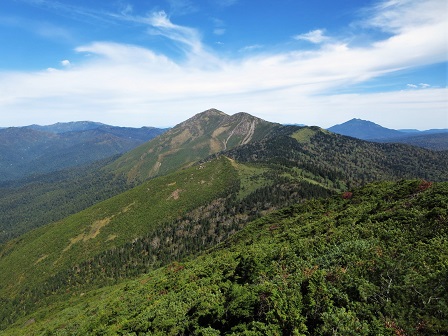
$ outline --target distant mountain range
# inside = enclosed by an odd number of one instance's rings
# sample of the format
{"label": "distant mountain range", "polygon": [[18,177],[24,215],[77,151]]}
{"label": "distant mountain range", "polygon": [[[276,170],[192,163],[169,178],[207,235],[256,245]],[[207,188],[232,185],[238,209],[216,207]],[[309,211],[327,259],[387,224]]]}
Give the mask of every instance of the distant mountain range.
{"label": "distant mountain range", "polygon": [[22,127],[0,128],[0,182],[22,178],[32,174],[46,173],[66,168],[83,165],[115,155],[124,153],[161,134],[167,130],[151,127],[134,128],[124,127],[117,127],[94,122],[82,121],[81,122],[59,123],[47,126],[34,125]]}
{"label": "distant mountain range", "polygon": [[329,131],[339,134],[354,137],[359,139],[377,142],[388,142],[403,143],[434,150],[448,150],[448,129],[434,129],[422,131],[411,129],[396,130],[383,127],[370,121],[355,118],[343,123],[328,128]]}

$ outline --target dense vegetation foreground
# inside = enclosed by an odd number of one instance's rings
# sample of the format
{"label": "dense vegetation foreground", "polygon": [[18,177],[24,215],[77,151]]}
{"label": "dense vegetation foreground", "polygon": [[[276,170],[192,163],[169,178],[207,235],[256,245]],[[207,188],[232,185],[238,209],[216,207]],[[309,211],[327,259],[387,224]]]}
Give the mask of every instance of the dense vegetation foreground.
{"label": "dense vegetation foreground", "polygon": [[313,200],[294,205],[253,221],[242,230],[223,243],[192,260],[173,263],[132,280],[113,286],[69,296],[68,300],[45,307],[22,319],[0,334],[5,335],[246,335],[440,335],[448,334],[448,252],[447,235],[448,183],[431,183],[419,180],[392,183],[386,182],[373,184],[332,198]]}

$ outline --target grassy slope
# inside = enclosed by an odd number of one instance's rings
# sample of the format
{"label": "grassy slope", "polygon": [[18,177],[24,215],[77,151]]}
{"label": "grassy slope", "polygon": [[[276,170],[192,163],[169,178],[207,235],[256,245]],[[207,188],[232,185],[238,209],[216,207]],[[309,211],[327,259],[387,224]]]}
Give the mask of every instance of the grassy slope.
{"label": "grassy slope", "polygon": [[447,263],[448,257],[447,233],[448,183],[432,184],[419,180],[394,183],[378,183],[329,200],[315,200],[293,206],[255,221],[229,240],[205,254],[188,262],[174,263],[132,281],[73,297],[69,301],[49,306],[17,323],[2,335],[37,335],[42,333],[64,335],[92,335],[141,334],[164,335],[193,334],[199,335],[240,334],[254,335],[261,334],[331,335],[336,333],[347,335],[399,335],[406,334],[439,335],[448,333]]}
{"label": "grassy slope", "polygon": [[196,207],[210,202],[224,193],[235,183],[236,176],[235,169],[226,158],[214,161],[147,182],[142,185],[58,222],[37,229],[7,243],[0,252],[1,257],[0,262],[0,285],[0,296],[5,297],[13,297],[20,289],[38,286],[46,280],[50,275],[101,252],[121,245],[153,230]]}
{"label": "grassy slope", "polygon": [[[245,145],[227,153],[247,164],[221,158],[214,163],[209,162],[191,169],[154,180],[80,213],[14,240],[1,249],[0,268],[8,270],[0,274],[0,295],[6,298],[27,297],[26,290],[33,290],[39,298],[56,289],[64,288],[76,278],[73,267],[80,268],[79,275],[86,279],[83,288],[88,288],[88,281],[99,281],[103,285],[107,279],[121,279],[139,274],[144,271],[180,256],[191,255],[241,229],[249,218],[272,210],[288,203],[294,197],[307,198],[315,196],[329,194],[329,190],[342,190],[348,182],[359,183],[366,174],[368,182],[376,178],[395,179],[405,176],[418,176],[420,170],[437,179],[442,179],[443,154],[417,149],[413,151],[406,146],[399,146],[393,151],[380,145],[335,135],[315,128],[284,128],[285,135],[277,135],[269,140]],[[219,183],[226,184],[228,188],[240,187],[234,201],[227,199],[228,193]],[[148,245],[161,246],[160,253],[152,254]],[[106,269],[103,279],[98,279],[98,271],[101,267]],[[442,158],[437,163],[429,154]],[[227,168],[219,168],[216,162],[222,162]],[[47,280],[51,281],[50,285],[40,286]],[[149,257],[157,258],[157,262],[152,263]],[[88,272],[93,267],[96,274]],[[73,274],[63,274],[70,269]],[[167,232],[159,232],[164,226]],[[147,258],[139,258],[143,253]],[[168,237],[172,230],[173,238]],[[186,245],[195,242],[193,247]],[[93,258],[92,262],[82,263]]]}

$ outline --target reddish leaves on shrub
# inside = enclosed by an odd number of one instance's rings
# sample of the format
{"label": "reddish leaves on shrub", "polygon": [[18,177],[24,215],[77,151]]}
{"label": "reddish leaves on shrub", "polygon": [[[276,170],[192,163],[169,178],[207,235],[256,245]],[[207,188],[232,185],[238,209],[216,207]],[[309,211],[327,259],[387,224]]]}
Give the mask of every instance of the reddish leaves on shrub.
{"label": "reddish leaves on shrub", "polygon": [[353,195],[353,193],[351,192],[347,192],[349,191],[345,192],[342,194],[342,198],[345,199],[351,199]]}
{"label": "reddish leaves on shrub", "polygon": [[429,181],[422,180],[417,190],[420,192],[428,189],[432,186],[433,183],[431,182],[427,182]]}

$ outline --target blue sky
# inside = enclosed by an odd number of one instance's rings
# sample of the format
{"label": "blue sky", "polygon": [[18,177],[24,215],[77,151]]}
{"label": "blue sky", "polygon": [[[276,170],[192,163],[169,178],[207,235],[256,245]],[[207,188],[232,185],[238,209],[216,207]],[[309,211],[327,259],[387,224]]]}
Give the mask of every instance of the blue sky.
{"label": "blue sky", "polygon": [[244,111],[270,121],[285,123],[297,123],[327,127],[356,117],[369,120],[391,128],[448,128],[448,97],[447,80],[448,44],[448,2],[444,0],[337,0],[306,1],[302,0],[149,0],[143,1],[127,0],[3,0],[0,5],[0,127],[82,120],[89,120],[122,126],[172,126],[212,106],[229,114]]}

